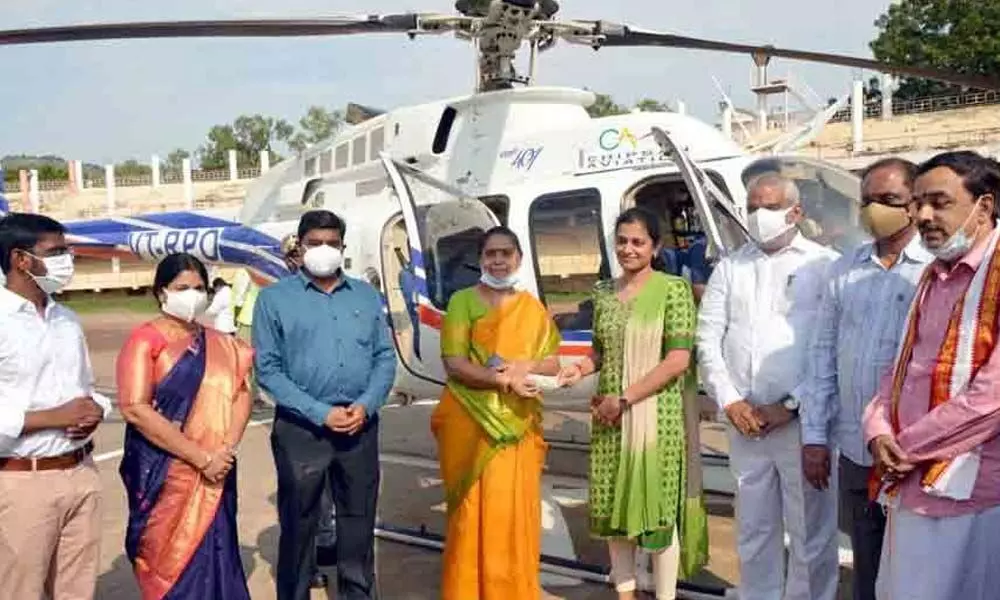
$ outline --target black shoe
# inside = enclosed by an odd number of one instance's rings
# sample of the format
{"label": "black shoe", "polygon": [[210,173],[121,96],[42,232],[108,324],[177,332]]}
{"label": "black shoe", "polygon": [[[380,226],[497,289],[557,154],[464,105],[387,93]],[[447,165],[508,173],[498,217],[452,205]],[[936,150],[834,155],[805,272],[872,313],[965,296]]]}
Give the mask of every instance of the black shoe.
{"label": "black shoe", "polygon": [[310,587],[314,589],[326,589],[328,585],[328,579],[326,575],[318,571],[314,573],[310,582]]}

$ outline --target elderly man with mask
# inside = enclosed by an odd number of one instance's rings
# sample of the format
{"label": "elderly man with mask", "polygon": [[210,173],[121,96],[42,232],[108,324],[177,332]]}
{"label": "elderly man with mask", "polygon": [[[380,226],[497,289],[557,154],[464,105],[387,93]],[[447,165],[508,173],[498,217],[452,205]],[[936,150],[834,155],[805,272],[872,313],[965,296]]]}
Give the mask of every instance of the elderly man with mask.
{"label": "elderly man with mask", "polygon": [[936,257],[919,282],[893,366],[864,415],[865,438],[877,463],[871,491],[888,507],[888,522],[876,587],[879,598],[988,600],[1000,595],[1000,485],[1000,352],[995,351],[1000,323],[1000,232],[995,225],[1000,191],[1000,165],[971,151],[940,154],[919,167],[914,186],[914,209],[923,245]]}
{"label": "elderly man with mask", "polygon": [[[796,184],[774,173],[757,176],[748,187],[749,226],[755,240],[719,262],[709,280],[702,299],[697,335],[701,373],[707,390],[723,410],[729,422],[730,464],[737,481],[738,550],[741,566],[740,599],[749,600],[834,600],[837,592],[836,498],[833,490],[817,490],[805,484],[802,471],[800,430],[797,415],[806,373],[805,357],[823,290],[827,270],[836,253],[804,238],[796,226],[804,217]],[[790,538],[787,583],[784,571],[784,533]]]}
{"label": "elderly man with mask", "polygon": [[868,498],[868,480],[872,461],[861,432],[861,417],[892,361],[916,286],[932,256],[922,246],[910,208],[916,165],[901,158],[888,158],[872,164],[862,176],[862,221],[874,239],[834,262],[826,288],[809,357],[809,380],[802,402],[803,464],[806,479],[817,489],[826,489],[839,469],[841,521],[851,536],[854,559],[854,600],[873,600],[886,519],[880,507]]}

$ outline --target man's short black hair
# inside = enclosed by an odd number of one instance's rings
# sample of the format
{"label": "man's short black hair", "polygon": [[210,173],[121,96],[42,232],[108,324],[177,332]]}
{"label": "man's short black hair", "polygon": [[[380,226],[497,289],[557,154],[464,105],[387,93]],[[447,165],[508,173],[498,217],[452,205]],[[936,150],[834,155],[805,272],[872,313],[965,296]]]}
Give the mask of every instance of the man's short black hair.
{"label": "man's short black hair", "polygon": [[994,215],[1000,214],[1000,165],[995,160],[983,156],[973,151],[955,151],[938,154],[920,165],[917,170],[918,177],[935,169],[944,167],[949,169],[961,177],[965,189],[975,198],[988,194],[994,197]]}
{"label": "man's short black hair", "polygon": [[298,225],[297,236],[300,241],[311,231],[318,229],[332,229],[338,231],[342,239],[346,236],[346,225],[343,219],[330,211],[321,209],[306,212],[301,217]]}
{"label": "man's short black hair", "polygon": [[11,267],[11,256],[13,251],[18,250],[31,251],[39,242],[44,235],[55,234],[66,234],[66,229],[61,223],[47,216],[31,213],[11,213],[0,220],[0,267],[4,274],[9,274]]}
{"label": "man's short black hair", "polygon": [[212,288],[217,290],[229,284],[221,277],[218,277],[213,280],[212,284]]}
{"label": "man's short black hair", "polygon": [[918,167],[915,163],[900,157],[888,157],[877,161],[866,167],[862,173],[861,180],[864,181],[873,173],[880,170],[889,168],[898,169],[904,176],[906,186],[912,190],[914,180],[916,179]]}

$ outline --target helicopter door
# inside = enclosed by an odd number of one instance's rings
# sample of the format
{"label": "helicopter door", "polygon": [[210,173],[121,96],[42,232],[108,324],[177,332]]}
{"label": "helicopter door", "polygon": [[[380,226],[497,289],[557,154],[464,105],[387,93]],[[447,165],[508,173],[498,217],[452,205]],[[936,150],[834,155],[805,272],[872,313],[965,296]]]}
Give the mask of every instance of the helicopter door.
{"label": "helicopter door", "polygon": [[440,353],[440,332],[443,314],[453,293],[476,283],[480,279],[478,244],[482,233],[500,223],[485,204],[411,166],[393,160],[383,153],[380,158],[401,206],[409,247],[408,267],[414,293],[409,297],[417,322],[413,328],[413,336],[396,336],[397,340],[409,338],[413,342],[407,342],[398,348],[401,361],[408,372],[424,381],[444,385],[445,375]]}
{"label": "helicopter door", "polygon": [[750,240],[749,234],[730,197],[713,182],[670,137],[665,131],[658,127],[653,127],[651,133],[663,152],[670,156],[679,170],[692,199],[707,238],[708,245],[707,258],[715,260],[737,249]]}

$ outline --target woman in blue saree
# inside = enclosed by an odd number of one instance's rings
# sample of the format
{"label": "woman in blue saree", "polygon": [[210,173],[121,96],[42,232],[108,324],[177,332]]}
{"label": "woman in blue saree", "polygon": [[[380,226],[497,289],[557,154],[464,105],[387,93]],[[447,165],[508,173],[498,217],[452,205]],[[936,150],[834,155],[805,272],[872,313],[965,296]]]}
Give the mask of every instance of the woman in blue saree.
{"label": "woman in blue saree", "polygon": [[246,427],[251,407],[247,384],[253,351],[237,338],[202,326],[196,321],[207,306],[208,275],[203,264],[190,254],[176,254],[165,257],[157,268],[153,289],[163,315],[134,329],[118,358],[117,377],[120,410],[127,422],[123,456],[119,471],[128,494],[129,514],[125,544],[128,557],[132,562],[143,600],[249,600],[249,596],[237,538],[235,449]]}

